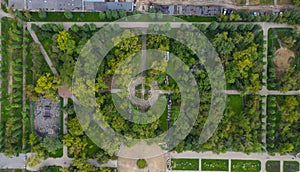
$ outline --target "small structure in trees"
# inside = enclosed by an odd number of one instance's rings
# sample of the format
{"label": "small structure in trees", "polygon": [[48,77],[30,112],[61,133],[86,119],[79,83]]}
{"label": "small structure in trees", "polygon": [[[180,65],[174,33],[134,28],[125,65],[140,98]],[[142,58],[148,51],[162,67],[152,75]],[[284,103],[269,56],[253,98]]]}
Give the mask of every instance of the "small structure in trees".
{"label": "small structure in trees", "polygon": [[61,116],[60,109],[60,102],[56,103],[53,102],[52,99],[46,99],[42,98],[38,101],[35,101],[34,104],[34,117],[33,115],[34,129],[35,133],[40,137],[43,138],[47,136],[52,137],[57,137],[59,133],[60,129],[60,114]]}

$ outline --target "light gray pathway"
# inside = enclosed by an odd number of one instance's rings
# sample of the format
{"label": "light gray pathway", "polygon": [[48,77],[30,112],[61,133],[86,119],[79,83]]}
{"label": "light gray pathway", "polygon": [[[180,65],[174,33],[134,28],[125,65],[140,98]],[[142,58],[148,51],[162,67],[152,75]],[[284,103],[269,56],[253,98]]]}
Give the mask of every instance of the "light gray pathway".
{"label": "light gray pathway", "polygon": [[11,157],[7,157],[2,153],[0,153],[0,168],[4,169],[8,168],[6,169],[23,169],[25,165],[25,158],[24,160],[25,154],[19,154],[19,156],[18,157],[14,157],[10,158]]}
{"label": "light gray pathway", "polygon": [[[67,132],[67,123],[68,113],[65,111],[64,110],[63,117],[63,133],[66,134]],[[67,146],[63,145],[63,157],[61,158],[68,158],[68,150]],[[64,98],[63,101],[63,106],[66,107],[68,103],[68,98]]]}

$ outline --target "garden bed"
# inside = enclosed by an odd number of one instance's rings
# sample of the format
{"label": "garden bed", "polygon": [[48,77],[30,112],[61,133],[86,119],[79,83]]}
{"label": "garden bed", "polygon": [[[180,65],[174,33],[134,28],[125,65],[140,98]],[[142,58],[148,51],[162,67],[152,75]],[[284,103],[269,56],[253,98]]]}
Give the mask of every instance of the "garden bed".
{"label": "garden bed", "polygon": [[212,159],[202,159],[201,162],[201,170],[204,171],[228,171],[228,160]]}

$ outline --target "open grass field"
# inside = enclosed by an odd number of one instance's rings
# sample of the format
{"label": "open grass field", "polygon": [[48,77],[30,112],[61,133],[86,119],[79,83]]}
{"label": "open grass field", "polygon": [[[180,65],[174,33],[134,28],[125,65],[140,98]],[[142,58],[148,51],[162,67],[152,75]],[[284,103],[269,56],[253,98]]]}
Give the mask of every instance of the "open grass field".
{"label": "open grass field", "polygon": [[266,171],[269,172],[280,172],[280,161],[267,161],[266,164]]}
{"label": "open grass field", "polygon": [[228,160],[212,159],[202,159],[201,162],[201,170],[204,171],[228,171]]}
{"label": "open grass field", "polygon": [[261,168],[261,162],[257,160],[232,160],[231,163],[231,171],[234,172],[260,172]]}
{"label": "open grass field", "polygon": [[172,159],[172,164],[173,170],[197,170],[198,172],[199,168],[199,160],[197,159]]}

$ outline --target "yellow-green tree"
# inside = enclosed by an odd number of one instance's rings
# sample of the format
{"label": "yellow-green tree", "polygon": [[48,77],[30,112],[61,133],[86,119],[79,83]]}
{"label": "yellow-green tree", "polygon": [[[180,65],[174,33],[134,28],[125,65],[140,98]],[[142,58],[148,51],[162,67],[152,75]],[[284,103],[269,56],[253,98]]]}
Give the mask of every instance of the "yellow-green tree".
{"label": "yellow-green tree", "polygon": [[45,74],[39,77],[36,83],[36,85],[34,89],[36,93],[41,94],[45,94],[46,99],[47,98],[51,98],[55,99],[57,96],[57,90],[60,84],[59,78],[52,75],[49,73],[45,73]]}
{"label": "yellow-green tree", "polygon": [[71,37],[70,33],[69,33],[65,30],[61,31],[60,31],[57,38],[57,45],[60,50],[65,52],[67,49],[67,47],[68,41],[72,40],[71,39]]}

